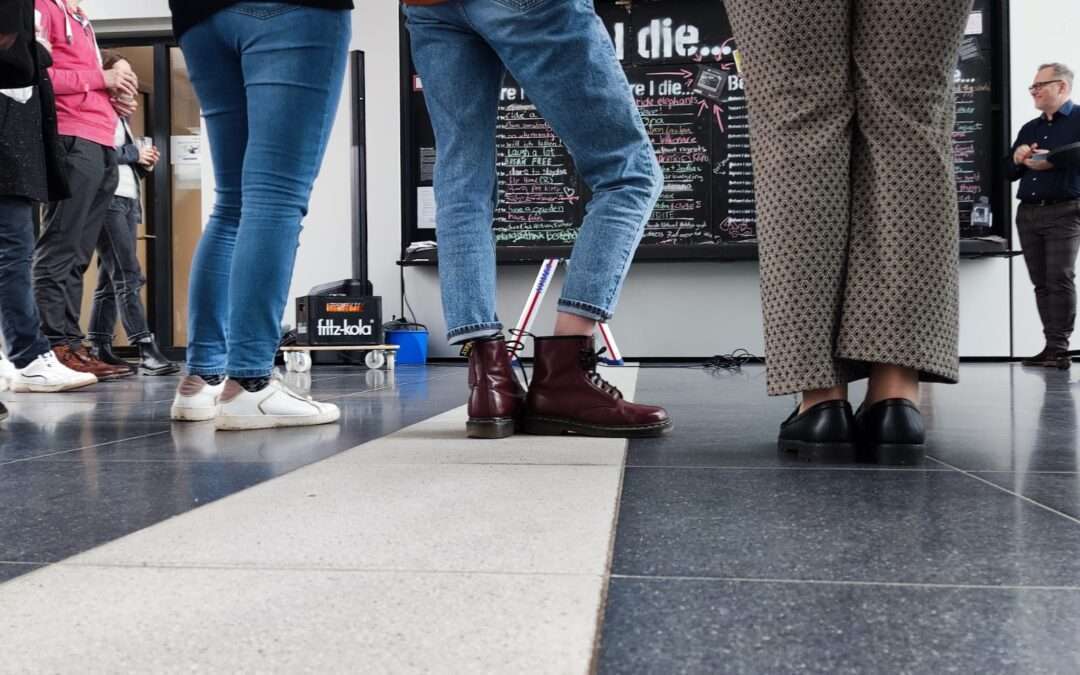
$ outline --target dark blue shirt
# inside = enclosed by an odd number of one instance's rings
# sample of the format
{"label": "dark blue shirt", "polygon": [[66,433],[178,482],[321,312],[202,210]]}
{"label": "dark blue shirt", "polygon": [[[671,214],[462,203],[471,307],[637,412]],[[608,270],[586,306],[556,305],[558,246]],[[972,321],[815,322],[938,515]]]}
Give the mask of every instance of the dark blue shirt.
{"label": "dark blue shirt", "polygon": [[1038,144],[1039,149],[1052,150],[1071,143],[1080,142],[1080,107],[1069,101],[1049,120],[1044,114],[1024,125],[1020,132],[1007,161],[1007,170],[1011,181],[1021,180],[1018,196],[1022,202],[1061,201],[1080,198],[1080,169],[1055,169],[1048,171],[1035,171],[1014,163],[1012,159],[1018,146]]}

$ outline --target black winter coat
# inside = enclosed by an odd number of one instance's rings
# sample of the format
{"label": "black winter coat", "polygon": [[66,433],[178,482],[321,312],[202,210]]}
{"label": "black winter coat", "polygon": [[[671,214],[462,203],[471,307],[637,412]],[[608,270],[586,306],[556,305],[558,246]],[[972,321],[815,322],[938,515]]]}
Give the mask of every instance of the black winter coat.
{"label": "black winter coat", "polygon": [[[33,0],[0,0],[0,13],[12,11],[9,17],[17,13],[11,8],[18,4],[21,21],[16,44],[23,43],[30,46],[29,52],[33,60],[33,96],[25,103],[20,103],[5,95],[0,95],[0,195],[21,197],[40,202],[57,201],[71,197],[64,165],[64,150],[57,132],[57,120],[53,88],[46,69],[53,64],[47,49],[36,43],[33,22]],[[0,58],[0,81],[10,82],[14,79],[16,67]]]}

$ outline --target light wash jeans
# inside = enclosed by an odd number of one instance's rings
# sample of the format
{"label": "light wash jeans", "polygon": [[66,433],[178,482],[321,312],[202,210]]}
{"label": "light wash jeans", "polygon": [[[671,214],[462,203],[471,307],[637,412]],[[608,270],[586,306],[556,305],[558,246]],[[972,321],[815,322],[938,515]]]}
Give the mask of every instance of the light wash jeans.
{"label": "light wash jeans", "polygon": [[207,124],[216,182],[215,205],[192,262],[189,302],[188,369],[190,374],[260,377],[270,374],[281,334],[280,326],[293,272],[302,220],[306,215],[312,186],[320,167],[340,98],[351,30],[350,13],[275,2],[245,2],[224,8],[182,36],[180,43]]}
{"label": "light wash jeans", "polygon": [[559,311],[597,320],[611,319],[625,277],[663,183],[662,173],[609,36],[589,0],[452,0],[441,5],[405,7],[414,63],[423,83],[425,98],[436,136],[437,160],[434,179],[442,297],[449,339],[453,344],[496,334],[503,328],[496,315],[495,248],[492,225],[496,191],[495,136],[498,98],[504,65],[562,140],[593,195],[572,254],[567,279],[558,304]]}

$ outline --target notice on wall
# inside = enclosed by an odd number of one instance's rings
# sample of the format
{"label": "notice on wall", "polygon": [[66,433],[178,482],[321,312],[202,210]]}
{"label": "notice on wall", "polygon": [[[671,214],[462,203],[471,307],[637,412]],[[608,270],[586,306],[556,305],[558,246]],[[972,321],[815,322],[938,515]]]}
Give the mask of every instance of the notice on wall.
{"label": "notice on wall", "polygon": [[170,154],[172,165],[187,164],[201,164],[201,137],[198,135],[173,135],[170,140]]}
{"label": "notice on wall", "polygon": [[436,205],[434,191],[434,187],[419,187],[417,190],[417,227],[424,229],[435,229],[436,225]]}

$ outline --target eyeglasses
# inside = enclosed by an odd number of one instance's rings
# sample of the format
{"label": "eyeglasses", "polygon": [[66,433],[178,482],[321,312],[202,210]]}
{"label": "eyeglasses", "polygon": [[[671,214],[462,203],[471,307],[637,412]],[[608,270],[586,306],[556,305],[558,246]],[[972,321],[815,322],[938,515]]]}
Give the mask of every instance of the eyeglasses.
{"label": "eyeglasses", "polygon": [[1060,79],[1051,80],[1042,82],[1037,82],[1028,88],[1028,91],[1033,94],[1039,92],[1045,87],[1051,84],[1058,83],[1064,81]]}

